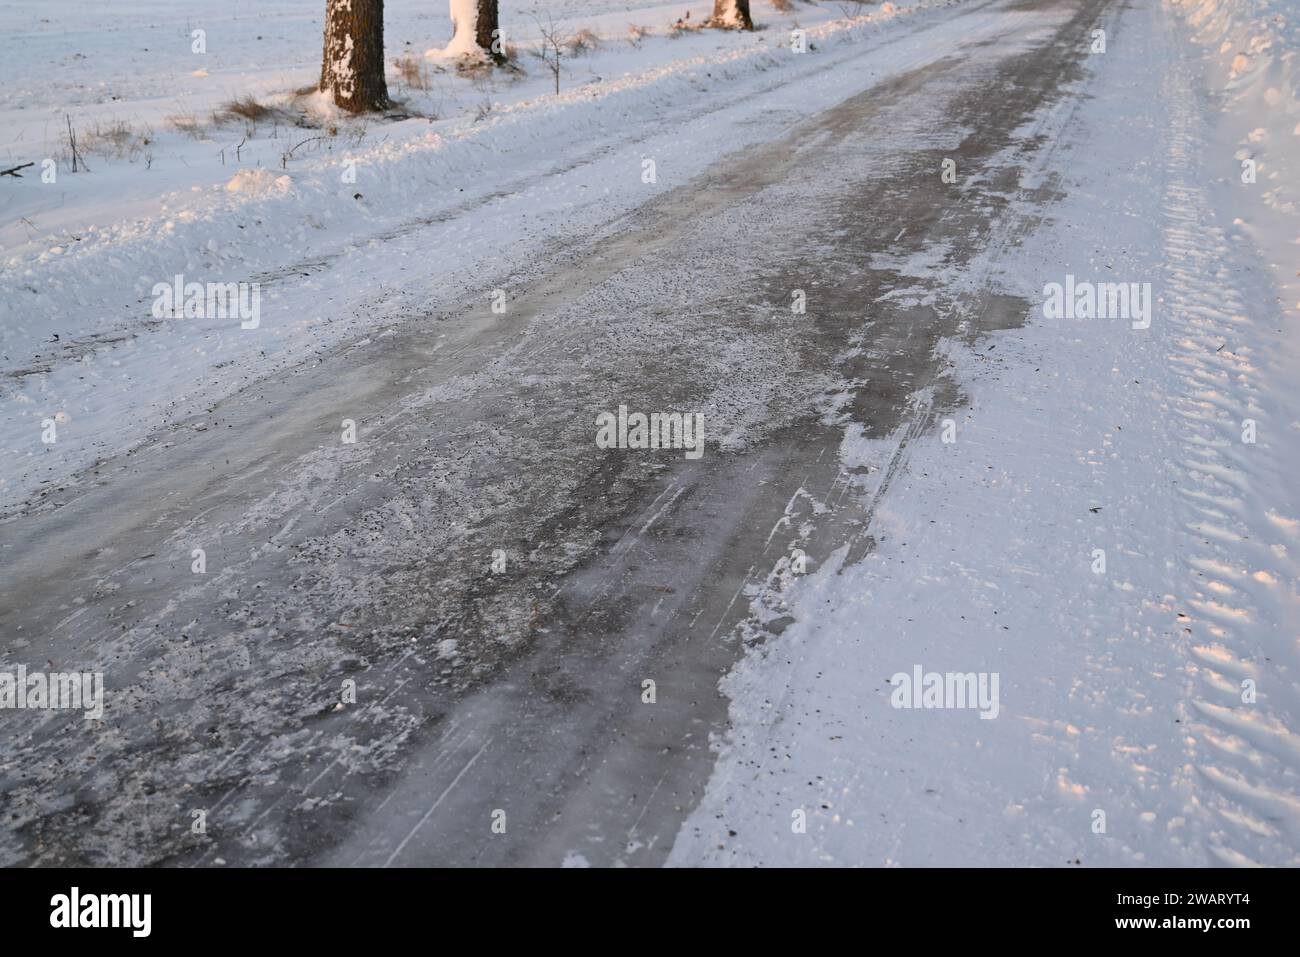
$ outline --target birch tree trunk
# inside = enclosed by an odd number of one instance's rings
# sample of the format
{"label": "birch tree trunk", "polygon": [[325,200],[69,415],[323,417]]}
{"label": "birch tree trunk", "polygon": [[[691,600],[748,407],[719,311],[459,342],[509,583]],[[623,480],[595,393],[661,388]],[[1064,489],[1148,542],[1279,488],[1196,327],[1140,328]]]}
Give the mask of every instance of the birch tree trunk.
{"label": "birch tree trunk", "polygon": [[320,89],[329,94],[337,107],[353,113],[383,110],[391,106],[385,80],[383,29],[383,0],[327,0],[326,20]]}

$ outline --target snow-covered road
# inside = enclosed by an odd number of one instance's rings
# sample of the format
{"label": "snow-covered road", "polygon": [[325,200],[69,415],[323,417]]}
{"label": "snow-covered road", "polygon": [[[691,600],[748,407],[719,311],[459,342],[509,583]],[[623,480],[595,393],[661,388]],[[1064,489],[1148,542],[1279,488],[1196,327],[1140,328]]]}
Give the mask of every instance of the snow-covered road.
{"label": "snow-covered road", "polygon": [[[1296,865],[1300,860],[1297,640],[1297,425],[1294,294],[1279,294],[1294,271],[1294,233],[1269,233],[1263,191],[1241,181],[1239,157],[1216,141],[1219,100],[1207,96],[1199,54],[1169,7],[1139,2],[1104,16],[1109,48],[1085,83],[1042,114],[1028,132],[1049,144],[1020,180],[1021,189],[1050,191],[1047,217],[1017,244],[988,250],[995,285],[1036,303],[1026,324],[949,353],[968,399],[952,417],[953,433],[920,440],[873,516],[873,552],[856,565],[843,552],[813,574],[756,596],[754,611],[777,606],[794,621],[779,640],[757,648],[725,682],[733,727],[712,782],[673,849],[675,864],[1125,866]],[[1049,318],[1041,304],[1045,284],[1151,281],[1155,297],[1150,320]],[[981,720],[980,709],[895,708],[899,676],[916,670],[997,676],[996,719]],[[874,466],[894,454],[890,443],[845,441],[841,461]],[[1294,158],[1295,146],[1273,141],[1269,175]],[[806,834],[790,833],[795,812],[807,813]]]}
{"label": "snow-covered road", "polygon": [[[454,150],[502,152],[470,197],[336,243],[337,222],[298,264],[268,244],[256,253],[283,278],[284,298],[267,306],[271,362],[245,343],[231,348],[248,380],[220,390],[219,364],[122,360],[123,376],[84,371],[112,400],[100,402],[65,353],[7,397],[16,408],[52,391],[81,403],[70,422],[113,420],[77,438],[35,501],[39,471],[15,455],[0,538],[0,633],[5,664],[105,673],[105,717],[7,711],[0,746],[0,864],[1175,864],[1300,864],[1296,553],[1300,545],[1293,351],[1282,332],[1296,316],[1272,233],[1257,233],[1231,151],[1216,156],[1204,65],[1177,10],[1154,0],[975,0],[818,35],[821,48],[794,60],[743,48],[663,66],[630,139],[606,128],[619,94],[579,104],[551,132],[522,105],[485,137],[468,121]],[[705,454],[598,447],[595,417],[619,410],[703,415]],[[983,709],[899,708],[891,678],[919,669],[996,677],[997,700]],[[1044,312],[1045,284],[1150,283],[1149,314],[1077,320]],[[122,235],[82,254],[94,263],[155,262],[168,239]],[[7,287],[75,279],[79,266],[17,251]],[[194,374],[197,405],[120,424],[136,393],[155,412]],[[308,359],[285,316],[338,315]],[[397,196],[422,147],[410,142],[371,196]],[[162,326],[124,333],[154,356],[178,345]],[[212,232],[238,229],[239,203],[210,219]],[[175,333],[198,351],[212,329]],[[300,179],[283,208],[317,185]]]}

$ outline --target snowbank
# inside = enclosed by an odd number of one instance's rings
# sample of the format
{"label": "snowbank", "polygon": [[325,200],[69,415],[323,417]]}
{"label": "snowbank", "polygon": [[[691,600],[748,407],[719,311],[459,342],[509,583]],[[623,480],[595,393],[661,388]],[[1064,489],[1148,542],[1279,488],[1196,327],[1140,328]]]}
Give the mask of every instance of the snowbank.
{"label": "snowbank", "polygon": [[1295,0],[1171,0],[1193,29],[1195,41],[1205,46],[1211,63],[1210,76],[1213,87],[1224,92],[1225,119],[1240,139],[1237,160],[1254,160],[1256,181],[1264,187],[1263,197],[1268,206],[1291,215],[1300,210],[1300,101],[1300,75],[1297,71],[1297,51],[1300,47],[1300,3]]}

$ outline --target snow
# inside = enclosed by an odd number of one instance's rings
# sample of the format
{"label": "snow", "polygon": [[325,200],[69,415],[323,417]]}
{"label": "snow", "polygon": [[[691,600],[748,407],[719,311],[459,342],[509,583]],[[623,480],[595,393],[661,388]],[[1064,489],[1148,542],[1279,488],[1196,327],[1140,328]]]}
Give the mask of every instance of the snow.
{"label": "snow", "polygon": [[240,170],[225,185],[226,191],[232,193],[243,193],[262,198],[274,193],[286,193],[292,189],[293,181],[288,175],[277,176],[267,169]]}
{"label": "snow", "polygon": [[1191,29],[1193,41],[1204,49],[1209,79],[1221,117],[1213,147],[1231,152],[1242,175],[1247,160],[1255,163],[1256,184],[1233,184],[1258,192],[1263,205],[1246,227],[1254,242],[1288,260],[1274,262],[1277,280],[1293,303],[1300,302],[1300,290],[1295,269],[1288,267],[1300,239],[1294,232],[1294,217],[1300,209],[1300,14],[1300,5],[1293,0],[1172,0]]}
{"label": "snow", "polygon": [[[1048,318],[1039,306],[1023,327],[946,350],[969,401],[954,417],[955,441],[944,442],[939,424],[917,440],[869,443],[847,432],[842,454],[846,475],[866,464],[878,475],[901,449],[908,461],[873,518],[875,549],[854,565],[842,550],[804,576],[790,575],[783,557],[751,607],[751,621],[767,621],[776,607],[794,623],[751,645],[741,665],[724,679],[732,721],[706,794],[678,836],[670,862],[676,865],[1294,866],[1300,862],[1296,556],[1300,550],[1294,299],[1283,301],[1262,262],[1287,251],[1257,246],[1273,235],[1297,236],[1294,210],[1278,206],[1280,189],[1248,192],[1235,180],[1233,153],[1209,148],[1230,126],[1288,127],[1293,118],[1206,111],[1223,71],[1206,73],[1189,36],[1158,3],[1139,3],[1109,21],[1110,41],[1084,105],[1024,133],[1048,135],[1070,180],[1051,220],[987,264],[1005,290],[1042,304],[1046,285],[1068,275],[1155,283],[1157,301],[1149,330],[1118,320]],[[1230,90],[1230,98],[1252,98],[1244,87],[1279,83],[1296,50],[1294,33],[1282,37],[1280,4],[1266,29],[1260,3],[1198,3],[1200,39],[1231,33],[1255,60],[1262,76]],[[1000,714],[990,721],[976,709],[902,709],[891,704],[899,676],[916,669],[1000,678]],[[1269,136],[1260,170],[1295,162],[1295,142]],[[1266,211],[1288,213],[1282,233],[1250,232]],[[1257,422],[1257,441],[1243,442],[1245,418]],[[870,501],[876,478],[858,490]]]}

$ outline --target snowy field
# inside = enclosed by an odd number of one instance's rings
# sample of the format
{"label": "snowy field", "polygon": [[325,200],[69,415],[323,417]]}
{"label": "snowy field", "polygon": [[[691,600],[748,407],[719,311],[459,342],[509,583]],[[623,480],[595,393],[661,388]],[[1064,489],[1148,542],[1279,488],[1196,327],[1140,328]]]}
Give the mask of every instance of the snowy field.
{"label": "snowy field", "polygon": [[[217,411],[305,421],[312,401],[291,386],[355,351],[418,337],[440,376],[395,364],[374,435],[398,429],[402,415],[436,407],[450,420],[491,407],[491,399],[574,389],[642,347],[622,319],[646,320],[647,335],[705,356],[710,423],[735,411],[706,461],[763,454],[810,421],[835,439],[753,553],[733,556],[739,590],[701,602],[731,651],[707,663],[727,701],[692,724],[684,748],[708,751],[704,777],[615,835],[572,828],[505,862],[679,866],[1300,866],[1300,0],[1096,0],[1105,47],[1043,85],[1023,121],[991,146],[957,114],[946,127],[908,128],[932,87],[956,110],[969,107],[949,58],[971,57],[979,78],[1077,28],[1072,5],[1008,0],[903,0],[896,4],[754,2],[755,31],[674,29],[709,12],[701,3],[501,1],[518,68],[466,74],[439,53],[451,36],[446,7],[387,0],[388,116],[344,116],[311,89],[320,73],[323,0],[0,0],[0,559],[13,623],[0,660],[69,656],[101,601],[104,661],[129,661],[138,715],[171,700],[141,660],[183,677],[184,701],[220,683],[191,659],[149,644],[220,607],[229,651],[245,623],[335,640],[394,550],[429,563],[421,509],[389,508],[410,535],[385,543],[320,524],[351,487],[387,488],[390,461],[331,457],[305,445],[263,470],[252,450],[242,473],[268,485],[232,504],[206,487],[201,509],[180,505],[191,485],[167,490],[166,515],[135,520],[123,505],[125,549],[182,554],[208,515],[241,556],[205,594],[87,570],[84,584],[43,553],[29,573],[18,568],[66,504],[94,516],[170,451],[223,426]],[[411,773],[399,749],[418,746],[381,723],[436,709],[394,704],[374,722],[379,744],[329,725],[300,750],[327,770],[376,771],[415,825],[359,827],[338,857],[310,861],[390,863],[419,849],[430,794],[492,764],[497,727],[526,681],[491,696],[466,678]],[[282,863],[296,858],[250,790],[282,786],[295,812],[357,798],[347,787],[311,797],[266,755],[283,755],[288,734],[249,704],[241,739],[190,760],[185,786],[167,794],[185,808],[201,777],[231,765],[219,805],[248,831],[229,847],[121,829],[128,812],[107,796],[86,861]],[[757,275],[780,294],[744,304],[757,324],[786,304],[804,262],[834,259],[847,273],[888,277],[874,300],[851,304],[862,328],[820,366],[769,329],[702,346],[715,316]],[[567,592],[605,594],[581,576],[629,561],[696,474],[656,470],[635,516],[566,532],[543,600],[532,594],[484,644],[554,640],[541,604]],[[846,250],[827,232],[800,232],[800,205],[916,202],[910,158],[970,150],[953,188],[988,215],[986,231],[970,230],[970,250],[941,201],[929,209],[873,207],[889,233],[878,246]],[[890,387],[847,371],[894,347],[872,329],[891,309],[939,313],[939,334],[912,347],[943,371],[933,382],[907,379],[888,435],[853,410]],[[6,781],[21,820],[0,840],[0,864],[62,860],[52,777]],[[175,319],[154,310],[157,286],[174,280],[259,284],[257,318]],[[1133,283],[1151,290],[1145,313],[1076,319],[1044,304],[1053,283]],[[900,676],[971,672],[994,680],[980,708],[900,707]],[[260,563],[319,561],[334,592],[322,606],[297,595],[264,620],[255,589],[296,590]],[[101,743],[88,730],[63,757],[99,760],[100,795],[140,782],[129,733]],[[542,288],[531,323],[476,348],[476,334],[492,320],[487,291]],[[821,162],[856,163],[847,127],[893,115],[898,126],[853,128],[868,158],[847,172],[779,168],[782,143],[826,142]],[[518,663],[436,633],[432,670],[472,661],[475,680]],[[534,55],[544,22],[582,37],[553,79]],[[730,163],[756,176],[733,185],[735,209],[700,186]],[[282,671],[298,680],[343,654],[316,644]],[[649,610],[619,635],[655,631],[655,615],[676,589],[665,572]],[[467,527],[492,510],[459,475]],[[70,589],[29,617],[22,588]],[[689,219],[667,248],[654,242],[656,216]],[[501,499],[534,495],[526,474],[500,477]],[[6,773],[48,728],[12,736]],[[398,673],[390,645],[347,653]],[[562,475],[542,437],[534,456],[538,475]],[[612,664],[573,700],[625,678]],[[674,273],[676,248],[698,255],[695,274]],[[784,417],[783,395],[807,402],[811,418]],[[602,295],[564,297],[585,273]],[[804,30],[808,53],[795,54],[790,31]]]}

